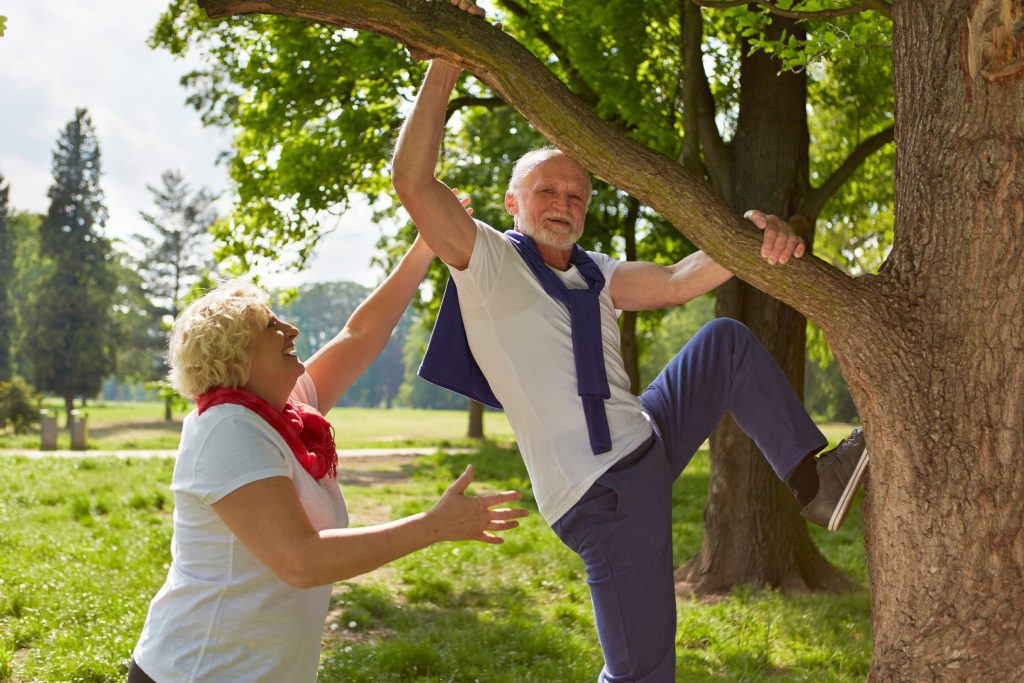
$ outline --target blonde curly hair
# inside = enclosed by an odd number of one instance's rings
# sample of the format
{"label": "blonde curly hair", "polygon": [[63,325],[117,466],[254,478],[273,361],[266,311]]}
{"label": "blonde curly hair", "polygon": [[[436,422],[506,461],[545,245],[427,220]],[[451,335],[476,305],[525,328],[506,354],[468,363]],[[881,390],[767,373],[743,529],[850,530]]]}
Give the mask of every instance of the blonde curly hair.
{"label": "blonde curly hair", "polygon": [[168,379],[175,390],[192,400],[211,389],[223,387],[239,387],[248,381],[251,369],[251,346],[256,335],[269,324],[272,315],[267,303],[269,298],[261,289],[247,282],[231,281],[221,285],[190,304],[173,323],[168,346],[167,360],[170,368]]}

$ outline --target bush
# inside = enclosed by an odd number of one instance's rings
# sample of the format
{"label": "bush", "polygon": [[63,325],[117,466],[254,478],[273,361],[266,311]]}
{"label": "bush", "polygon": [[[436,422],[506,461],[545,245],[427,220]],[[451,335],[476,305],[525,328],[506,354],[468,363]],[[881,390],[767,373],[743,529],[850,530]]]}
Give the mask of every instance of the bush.
{"label": "bush", "polygon": [[19,377],[14,377],[8,381],[0,381],[0,431],[12,427],[16,434],[26,431],[38,422],[41,397],[29,384]]}

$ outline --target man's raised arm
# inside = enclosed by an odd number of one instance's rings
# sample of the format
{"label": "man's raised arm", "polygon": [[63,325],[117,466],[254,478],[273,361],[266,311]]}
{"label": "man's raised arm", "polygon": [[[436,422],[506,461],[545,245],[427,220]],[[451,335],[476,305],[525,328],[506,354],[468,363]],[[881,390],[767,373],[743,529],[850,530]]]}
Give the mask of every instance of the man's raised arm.
{"label": "man's raised arm", "polygon": [[476,226],[452,191],[434,175],[443,136],[448,99],[460,74],[459,68],[435,59],[430,65],[413,107],[400,132],[392,163],[392,182],[400,200],[430,248],[447,264],[461,270],[468,266],[476,236]]}

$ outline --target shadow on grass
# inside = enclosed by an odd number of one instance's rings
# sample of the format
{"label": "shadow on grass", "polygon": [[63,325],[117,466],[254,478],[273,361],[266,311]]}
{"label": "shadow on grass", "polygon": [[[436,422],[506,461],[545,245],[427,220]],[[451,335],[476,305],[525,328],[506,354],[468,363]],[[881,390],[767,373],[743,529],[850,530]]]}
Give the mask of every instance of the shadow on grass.
{"label": "shadow on grass", "polygon": [[[592,681],[601,661],[586,623],[572,630],[535,608],[523,592],[503,585],[487,590],[460,591],[447,586],[439,589],[436,581],[428,593],[421,592],[422,584],[413,585],[403,593],[404,602],[397,602],[379,587],[353,587],[343,597],[345,607],[336,624],[318,680],[322,682],[462,681],[515,682]],[[374,635],[366,639],[360,634],[369,631]]]}
{"label": "shadow on grass", "polygon": [[99,439],[120,436],[126,431],[137,432],[171,432],[180,433],[182,425],[180,418],[169,422],[161,420],[113,422],[89,427],[89,436]]}
{"label": "shadow on grass", "polygon": [[413,476],[418,469],[418,465],[413,462],[415,456],[411,456],[405,461],[396,466],[375,468],[371,469],[355,466],[351,463],[339,463],[338,478],[343,489],[350,487],[370,487],[400,482]]}
{"label": "shadow on grass", "polygon": [[515,448],[503,447],[493,442],[485,441],[477,444],[477,450],[467,453],[448,454],[440,451],[434,454],[418,458],[412,471],[413,476],[449,482],[460,476],[468,465],[474,465],[475,481],[484,484],[487,488],[500,490],[511,489],[523,492],[523,502],[535,505],[527,471],[521,457]]}

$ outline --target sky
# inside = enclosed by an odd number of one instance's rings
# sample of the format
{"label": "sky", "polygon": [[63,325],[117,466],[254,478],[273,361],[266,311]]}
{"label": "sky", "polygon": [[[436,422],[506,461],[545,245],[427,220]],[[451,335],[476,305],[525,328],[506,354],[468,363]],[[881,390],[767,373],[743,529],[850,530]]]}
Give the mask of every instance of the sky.
{"label": "sky", "polygon": [[[9,185],[12,209],[46,213],[48,206],[47,192],[52,181],[52,155],[58,136],[80,106],[88,109],[99,139],[103,172],[101,183],[109,212],[107,236],[120,239],[149,230],[138,212],[153,209],[147,185],[157,185],[164,170],[178,169],[191,184],[223,193],[228,187],[227,169],[215,160],[230,145],[228,132],[201,126],[198,113],[184,103],[188,93],[179,83],[180,76],[200,65],[149,49],[145,40],[168,2],[157,0],[0,0],[0,14],[7,17],[6,35],[0,39],[0,171]],[[372,287],[380,280],[381,272],[369,264],[381,229],[372,222],[366,205],[353,202],[354,207],[340,219],[338,228],[322,241],[305,272],[273,275],[263,272],[265,283],[273,287],[319,281],[348,280]]]}

